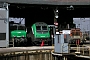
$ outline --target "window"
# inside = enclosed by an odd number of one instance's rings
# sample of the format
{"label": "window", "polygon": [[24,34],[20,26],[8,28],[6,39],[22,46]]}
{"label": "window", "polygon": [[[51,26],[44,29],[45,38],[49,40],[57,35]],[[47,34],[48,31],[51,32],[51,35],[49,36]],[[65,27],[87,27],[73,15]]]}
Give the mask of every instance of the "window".
{"label": "window", "polygon": [[41,30],[41,26],[36,26],[37,31],[38,30]]}
{"label": "window", "polygon": [[47,26],[42,26],[42,30],[47,30]]}
{"label": "window", "polygon": [[6,33],[0,33],[0,40],[6,40]]}
{"label": "window", "polygon": [[17,26],[12,26],[11,25],[10,30],[17,30]]}
{"label": "window", "polygon": [[25,27],[23,26],[18,26],[18,30],[25,30]]}

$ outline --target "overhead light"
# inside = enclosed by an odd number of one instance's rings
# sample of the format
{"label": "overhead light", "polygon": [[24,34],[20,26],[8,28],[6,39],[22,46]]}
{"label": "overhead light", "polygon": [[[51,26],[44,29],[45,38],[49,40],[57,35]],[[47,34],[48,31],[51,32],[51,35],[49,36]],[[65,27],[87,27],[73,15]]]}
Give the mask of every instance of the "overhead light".
{"label": "overhead light", "polygon": [[58,18],[60,16],[56,15],[55,18]]}
{"label": "overhead light", "polygon": [[70,7],[70,8],[74,8],[71,4]]}
{"label": "overhead light", "polygon": [[74,8],[71,4],[68,8],[67,6],[67,10],[74,10]]}
{"label": "overhead light", "polygon": [[58,12],[58,10],[55,11]]}

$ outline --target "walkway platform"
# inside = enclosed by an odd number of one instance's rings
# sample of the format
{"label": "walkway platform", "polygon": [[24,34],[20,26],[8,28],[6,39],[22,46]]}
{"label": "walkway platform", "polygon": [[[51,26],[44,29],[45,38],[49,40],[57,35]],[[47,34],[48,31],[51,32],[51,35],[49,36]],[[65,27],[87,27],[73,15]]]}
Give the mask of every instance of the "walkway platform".
{"label": "walkway platform", "polygon": [[0,48],[0,54],[10,53],[14,52],[18,52],[29,51],[34,51],[47,50],[54,50],[54,46],[44,46],[42,47],[38,46],[35,46],[31,47],[16,47],[4,48]]}

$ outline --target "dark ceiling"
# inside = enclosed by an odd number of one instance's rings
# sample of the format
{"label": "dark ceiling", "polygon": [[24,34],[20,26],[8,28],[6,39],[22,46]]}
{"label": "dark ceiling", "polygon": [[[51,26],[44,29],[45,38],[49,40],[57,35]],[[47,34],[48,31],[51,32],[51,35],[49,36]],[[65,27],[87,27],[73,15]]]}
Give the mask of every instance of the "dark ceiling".
{"label": "dark ceiling", "polygon": [[[49,11],[53,11],[54,13],[54,11],[57,7],[59,11],[59,14],[62,18],[62,16],[66,17],[64,16],[68,17],[70,16],[71,17],[89,17],[90,15],[90,6],[88,5],[82,5],[84,6],[78,5],[73,5],[72,4],[73,8],[71,10],[70,6],[72,5],[39,5],[41,4],[38,5],[34,4],[28,4],[30,5],[26,4],[10,4],[9,8],[10,14],[10,16],[12,16],[16,15],[18,17],[22,16],[20,17],[25,17],[24,13],[25,14],[32,12],[36,12],[35,11],[39,13],[41,11],[45,12],[46,10],[46,12]],[[53,13],[52,13],[52,14],[53,14]]]}
{"label": "dark ceiling", "polygon": [[36,21],[44,21],[48,22],[52,21],[52,25],[53,24],[54,18],[54,10],[57,8],[59,10],[59,14],[57,15],[59,15],[58,22],[61,23],[65,21],[68,23],[72,22],[73,21],[73,17],[90,17],[90,6],[88,5],[81,5],[83,6],[79,5],[72,5],[73,7],[73,9],[70,8],[71,5],[47,5],[37,4],[39,5],[35,4],[28,4],[30,5],[26,4],[10,4],[9,9],[9,14],[10,12],[9,16],[12,17],[22,17],[26,18],[26,21],[31,21],[33,23]]}

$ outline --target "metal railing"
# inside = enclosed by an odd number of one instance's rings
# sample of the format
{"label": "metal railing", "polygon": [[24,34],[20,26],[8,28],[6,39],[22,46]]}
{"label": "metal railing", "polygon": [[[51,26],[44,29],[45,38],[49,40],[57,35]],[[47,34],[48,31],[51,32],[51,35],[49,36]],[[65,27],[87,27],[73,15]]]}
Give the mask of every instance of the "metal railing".
{"label": "metal railing", "polygon": [[[81,55],[90,56],[90,45],[79,45],[73,44],[69,44],[70,50],[75,50],[75,52],[81,54]],[[74,45],[74,47],[71,46]]]}

